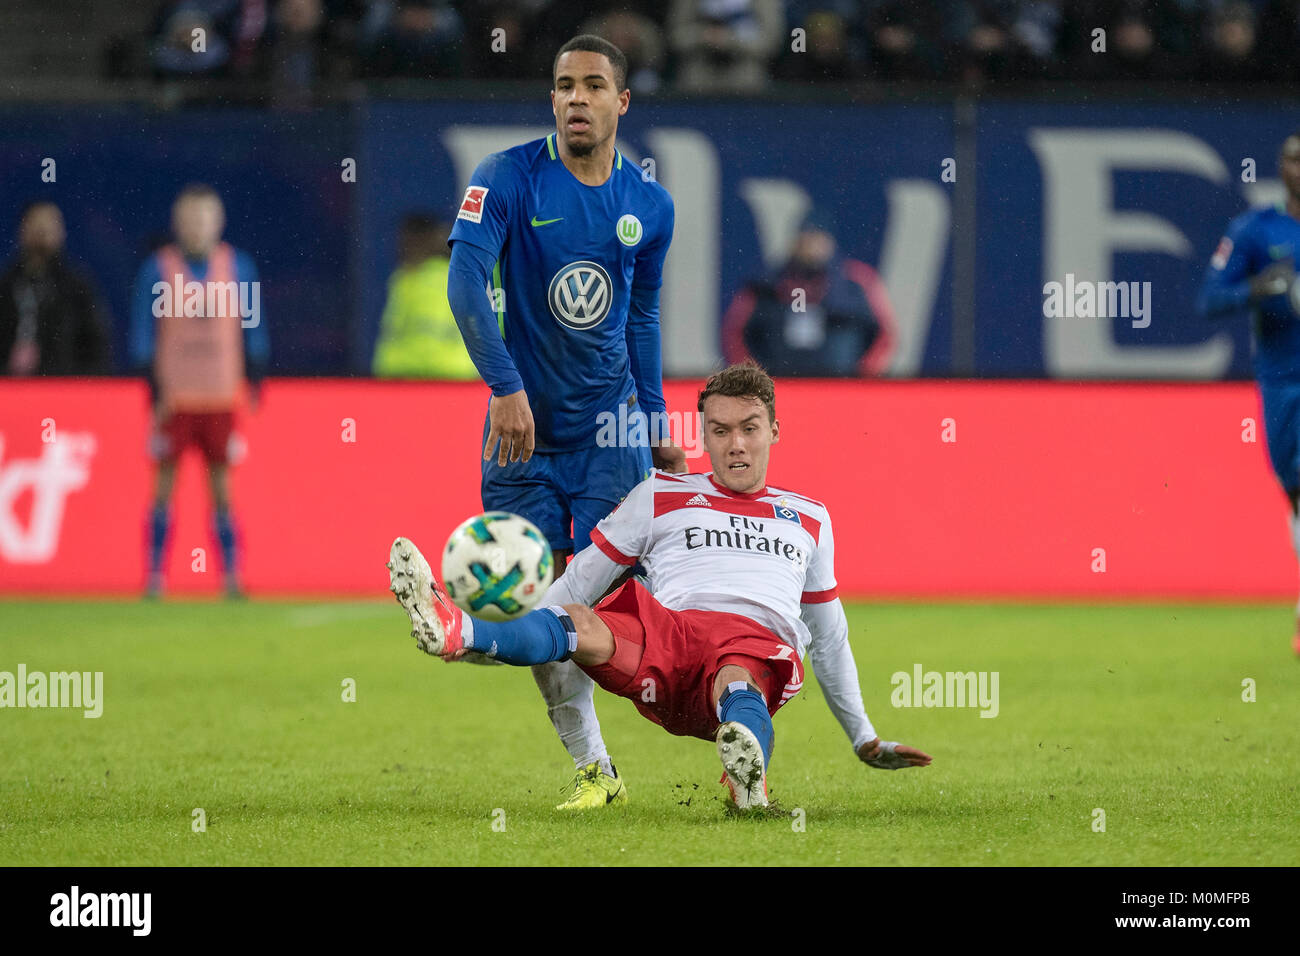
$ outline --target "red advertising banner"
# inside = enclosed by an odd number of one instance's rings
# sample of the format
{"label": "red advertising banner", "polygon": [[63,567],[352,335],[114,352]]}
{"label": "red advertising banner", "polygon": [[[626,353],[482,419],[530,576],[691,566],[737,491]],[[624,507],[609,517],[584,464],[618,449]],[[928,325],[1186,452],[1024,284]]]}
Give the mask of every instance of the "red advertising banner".
{"label": "red advertising banner", "polygon": [[[769,483],[825,501],[834,520],[837,574],[842,594],[863,597],[1292,598],[1298,585],[1284,499],[1268,467],[1257,393],[1250,384],[1082,384],[1039,382],[887,382],[781,381],[776,392],[782,439],[773,449]],[[430,384],[340,380],[270,380],[260,406],[239,419],[248,454],[233,476],[235,516],[244,541],[246,587],[251,595],[382,596],[388,584],[384,563],[393,536],[406,534],[435,556],[452,528],[479,507],[480,444],[487,393],[482,384]],[[143,588],[146,524],[152,488],[147,400],[142,383],[122,380],[0,381],[0,594],[133,595]],[[179,470],[168,572],[169,593],[216,593],[221,571],[201,462],[187,458]],[[695,430],[697,382],[666,386],[675,432],[692,453],[691,471],[709,469]]]}

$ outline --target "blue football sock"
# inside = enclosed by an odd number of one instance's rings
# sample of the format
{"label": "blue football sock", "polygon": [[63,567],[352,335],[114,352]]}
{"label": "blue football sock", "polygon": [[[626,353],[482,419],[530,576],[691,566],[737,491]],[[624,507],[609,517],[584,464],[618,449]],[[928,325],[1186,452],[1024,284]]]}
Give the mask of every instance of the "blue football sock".
{"label": "blue football sock", "polygon": [[738,722],[751,731],[759,741],[763,754],[765,770],[770,763],[774,741],[774,733],[771,719],[762,695],[743,682],[738,681],[730,683],[718,705],[720,722]]}
{"label": "blue football sock", "polygon": [[214,515],[215,530],[222,554],[223,569],[227,577],[233,577],[237,570],[238,547],[237,536],[232,517],[228,508],[217,508]]}
{"label": "blue football sock", "polygon": [[472,634],[466,646],[508,664],[519,665],[532,665],[567,659],[576,648],[577,642],[576,628],[571,619],[560,607],[549,607],[536,610],[514,621],[494,622],[475,620]]}
{"label": "blue football sock", "polygon": [[156,574],[162,570],[162,560],[167,538],[169,533],[170,520],[169,509],[166,505],[156,505],[151,509],[149,525],[150,536],[149,559],[149,571]]}

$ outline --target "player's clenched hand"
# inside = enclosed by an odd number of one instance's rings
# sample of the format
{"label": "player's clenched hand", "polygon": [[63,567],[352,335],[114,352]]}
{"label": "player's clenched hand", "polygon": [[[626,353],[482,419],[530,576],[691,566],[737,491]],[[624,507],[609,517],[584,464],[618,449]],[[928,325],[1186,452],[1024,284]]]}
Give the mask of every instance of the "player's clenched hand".
{"label": "player's clenched hand", "polygon": [[1289,258],[1274,263],[1250,279],[1250,299],[1257,300],[1283,294],[1289,289],[1292,282],[1296,277],[1293,261]]}
{"label": "player's clenched hand", "polygon": [[893,770],[916,766],[928,766],[932,760],[931,756],[915,748],[896,742],[883,742],[876,738],[860,746],[857,752],[860,759],[871,766],[880,769]]}
{"label": "player's clenched hand", "polygon": [[535,445],[534,421],[525,391],[521,390],[504,396],[492,396],[489,405],[489,433],[484,447],[483,458],[489,461],[499,440],[498,465],[504,467],[508,461],[528,461],[532,456]]}
{"label": "player's clenched hand", "polygon": [[683,474],[687,472],[686,458],[684,450],[676,445],[671,440],[665,439],[658,445],[651,448],[652,460],[655,467],[669,473]]}

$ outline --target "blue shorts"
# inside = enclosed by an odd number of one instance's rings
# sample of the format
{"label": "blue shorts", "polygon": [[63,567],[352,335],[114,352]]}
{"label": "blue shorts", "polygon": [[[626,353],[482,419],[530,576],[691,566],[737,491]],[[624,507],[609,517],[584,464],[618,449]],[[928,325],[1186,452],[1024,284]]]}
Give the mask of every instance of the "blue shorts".
{"label": "blue shorts", "polygon": [[[581,550],[589,544],[591,531],[650,471],[652,458],[648,445],[602,447],[594,445],[576,450],[535,453],[528,462],[510,462],[504,467],[498,465],[496,454],[482,463],[481,497],[484,510],[502,510],[519,514],[535,524],[544,534],[553,550]],[[488,433],[489,423],[485,421],[484,443]]]}
{"label": "blue shorts", "polygon": [[1300,488],[1300,385],[1259,383],[1259,388],[1263,406],[1265,431],[1271,464],[1282,486],[1289,495],[1295,494]]}

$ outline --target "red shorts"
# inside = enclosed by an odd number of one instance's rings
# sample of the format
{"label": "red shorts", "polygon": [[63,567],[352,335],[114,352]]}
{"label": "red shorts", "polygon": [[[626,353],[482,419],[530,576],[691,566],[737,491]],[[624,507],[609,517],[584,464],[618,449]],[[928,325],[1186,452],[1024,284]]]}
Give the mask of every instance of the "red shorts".
{"label": "red shorts", "polygon": [[712,694],[715,677],[723,665],[736,664],[748,670],[764,695],[769,713],[774,713],[798,692],[803,682],[803,668],[794,649],[760,624],[738,614],[698,610],[673,611],[664,607],[639,583],[632,579],[596,607],[595,612],[613,632],[616,652],[606,664],[582,668],[602,688],[631,700],[640,712],[672,734],[713,740],[719,723]]}
{"label": "red shorts", "polygon": [[151,449],[155,458],[165,462],[175,462],[184,450],[191,445],[198,448],[208,464],[230,464],[234,416],[234,411],[217,412],[174,412],[166,418],[151,443]]}

